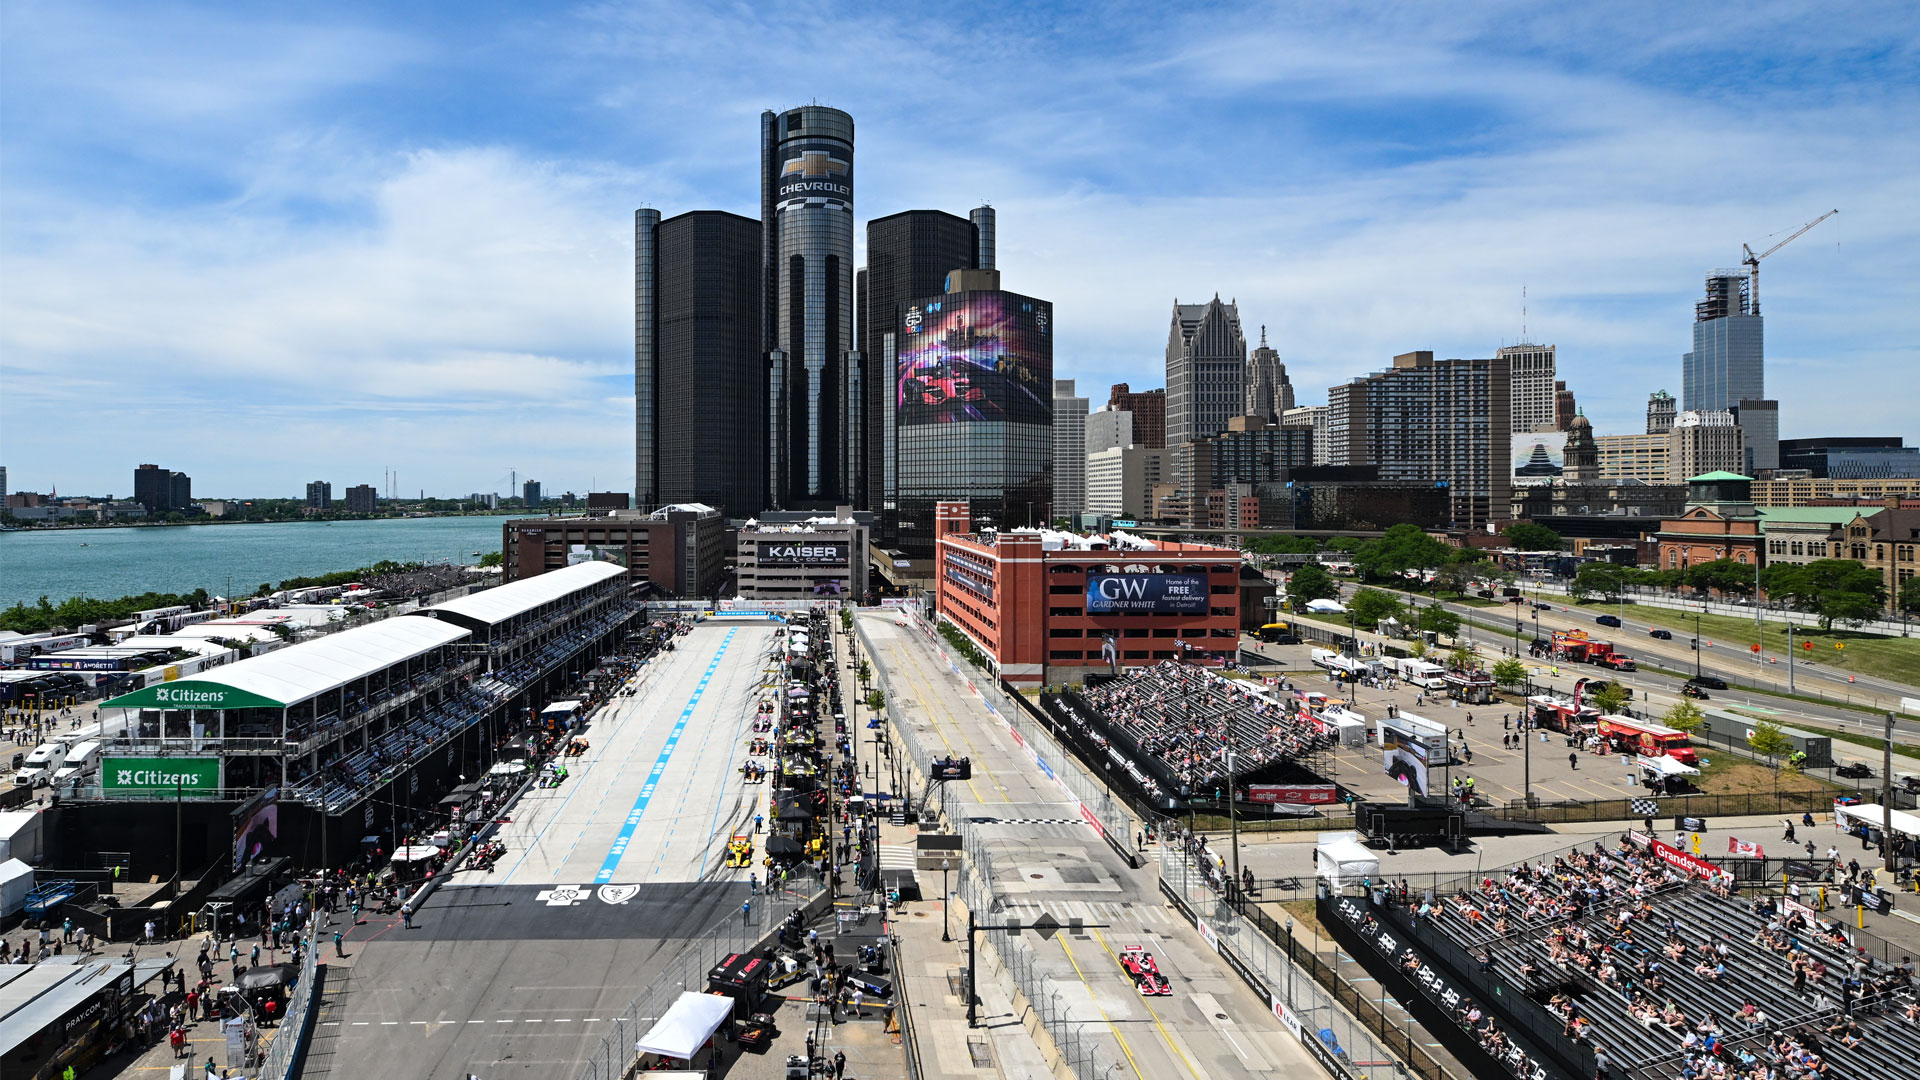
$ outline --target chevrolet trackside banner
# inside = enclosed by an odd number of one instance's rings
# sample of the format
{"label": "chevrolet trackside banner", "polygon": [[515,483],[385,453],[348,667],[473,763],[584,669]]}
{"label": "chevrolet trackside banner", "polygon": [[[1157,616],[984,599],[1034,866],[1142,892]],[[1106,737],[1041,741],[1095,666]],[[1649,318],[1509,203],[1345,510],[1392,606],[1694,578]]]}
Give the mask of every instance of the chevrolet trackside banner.
{"label": "chevrolet trackside banner", "polygon": [[221,788],[221,760],[215,757],[105,757],[102,761],[102,786],[104,795],[134,797],[216,796]]}

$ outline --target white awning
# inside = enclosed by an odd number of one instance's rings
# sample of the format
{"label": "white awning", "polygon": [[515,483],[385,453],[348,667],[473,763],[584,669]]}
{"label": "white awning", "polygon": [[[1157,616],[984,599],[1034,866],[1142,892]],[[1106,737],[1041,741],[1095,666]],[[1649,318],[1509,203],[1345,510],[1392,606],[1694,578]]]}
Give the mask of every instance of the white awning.
{"label": "white awning", "polygon": [[1835,805],[1836,824],[1847,829],[1857,822],[1863,822],[1884,830],[1890,826],[1893,832],[1910,836],[1920,836],[1920,816],[1904,811],[1894,810],[1889,813],[1881,804]]}
{"label": "white awning", "polygon": [[577,711],[582,707],[583,703],[578,700],[567,700],[552,703],[542,710],[542,715],[554,713],[569,713]]}
{"label": "white awning", "polygon": [[518,761],[503,761],[490,766],[489,775],[498,776],[507,776],[526,772],[528,767],[525,763]]}
{"label": "white awning", "polygon": [[1669,756],[1663,755],[1656,756],[1644,755],[1636,758],[1636,765],[1643,770],[1663,776],[1690,776],[1699,775],[1700,770]]}
{"label": "white awning", "polygon": [[712,994],[683,992],[667,1012],[637,1043],[638,1052],[655,1054],[668,1058],[688,1060],[711,1038],[715,1030],[732,1014],[733,1002],[730,998]]}
{"label": "white awning", "polygon": [[427,613],[446,613],[494,625],[626,573],[625,568],[613,563],[593,561],[553,570],[463,597],[426,609]]}
{"label": "white awning", "polygon": [[1319,833],[1315,851],[1317,877],[1328,879],[1335,890],[1363,878],[1377,876],[1380,864],[1378,856],[1358,840],[1356,832]]}

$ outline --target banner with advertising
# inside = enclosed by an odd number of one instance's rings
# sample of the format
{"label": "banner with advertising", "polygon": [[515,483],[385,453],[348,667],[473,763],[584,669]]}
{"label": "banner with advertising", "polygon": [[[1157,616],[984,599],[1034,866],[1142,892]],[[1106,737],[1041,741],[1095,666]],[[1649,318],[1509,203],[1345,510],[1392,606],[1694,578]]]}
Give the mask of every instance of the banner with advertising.
{"label": "banner with advertising", "polygon": [[846,566],[849,556],[849,545],[846,541],[796,540],[757,540],[756,555],[758,565],[765,567]]}
{"label": "banner with advertising", "polygon": [[1090,615],[1125,613],[1164,614],[1207,614],[1209,602],[1209,587],[1205,574],[1092,573],[1087,578],[1086,613]]}
{"label": "banner with advertising", "polygon": [[220,793],[222,775],[221,759],[214,757],[137,757],[110,756],[102,758],[102,791],[105,797],[170,798],[178,796],[215,797]]}
{"label": "banner with advertising", "polygon": [[1733,874],[1710,862],[1650,836],[1642,831],[1628,831],[1627,837],[1631,842],[1647,847],[1655,857],[1670,866],[1687,874],[1709,882],[1718,881],[1732,882]]}
{"label": "banner with advertising", "polygon": [[1051,423],[1053,358],[1050,303],[1002,291],[975,291],[929,298],[904,306],[898,328],[895,385],[897,423],[901,427],[980,422],[1004,422],[1042,427]]}
{"label": "banner with advertising", "polygon": [[1424,795],[1429,793],[1429,763],[1426,745],[1408,733],[1382,723],[1378,729],[1383,751],[1385,773],[1411,789],[1414,794]]}
{"label": "banner with advertising", "polygon": [[1309,785],[1248,784],[1247,789],[1247,801],[1262,804],[1305,804],[1314,805],[1331,804],[1337,801],[1337,787],[1331,784]]}

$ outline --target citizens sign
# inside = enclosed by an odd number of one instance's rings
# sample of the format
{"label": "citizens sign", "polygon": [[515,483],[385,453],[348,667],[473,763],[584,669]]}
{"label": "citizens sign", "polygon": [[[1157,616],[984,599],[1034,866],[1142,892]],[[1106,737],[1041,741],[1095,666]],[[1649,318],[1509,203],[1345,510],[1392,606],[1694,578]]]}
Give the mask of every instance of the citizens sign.
{"label": "citizens sign", "polygon": [[1086,613],[1206,614],[1208,610],[1208,578],[1203,574],[1117,574],[1095,573],[1088,576],[1086,598]]}

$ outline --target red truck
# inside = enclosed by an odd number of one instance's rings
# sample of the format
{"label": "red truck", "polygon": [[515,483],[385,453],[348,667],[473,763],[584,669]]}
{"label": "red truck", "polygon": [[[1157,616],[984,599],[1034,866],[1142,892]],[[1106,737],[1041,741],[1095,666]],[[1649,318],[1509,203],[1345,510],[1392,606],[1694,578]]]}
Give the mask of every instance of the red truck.
{"label": "red truck", "polygon": [[1666,755],[1688,765],[1698,765],[1698,756],[1687,733],[1650,722],[1616,715],[1604,715],[1597,720],[1597,732],[1619,751],[1650,756]]}
{"label": "red truck", "polygon": [[1611,642],[1590,638],[1584,630],[1554,632],[1552,642],[1556,655],[1572,662],[1593,664],[1623,671],[1635,670],[1634,661],[1628,656],[1615,650]]}
{"label": "red truck", "polygon": [[1610,643],[1594,643],[1594,647],[1589,649],[1588,657],[1590,663],[1620,671],[1634,671],[1637,667],[1631,657],[1613,650]]}

